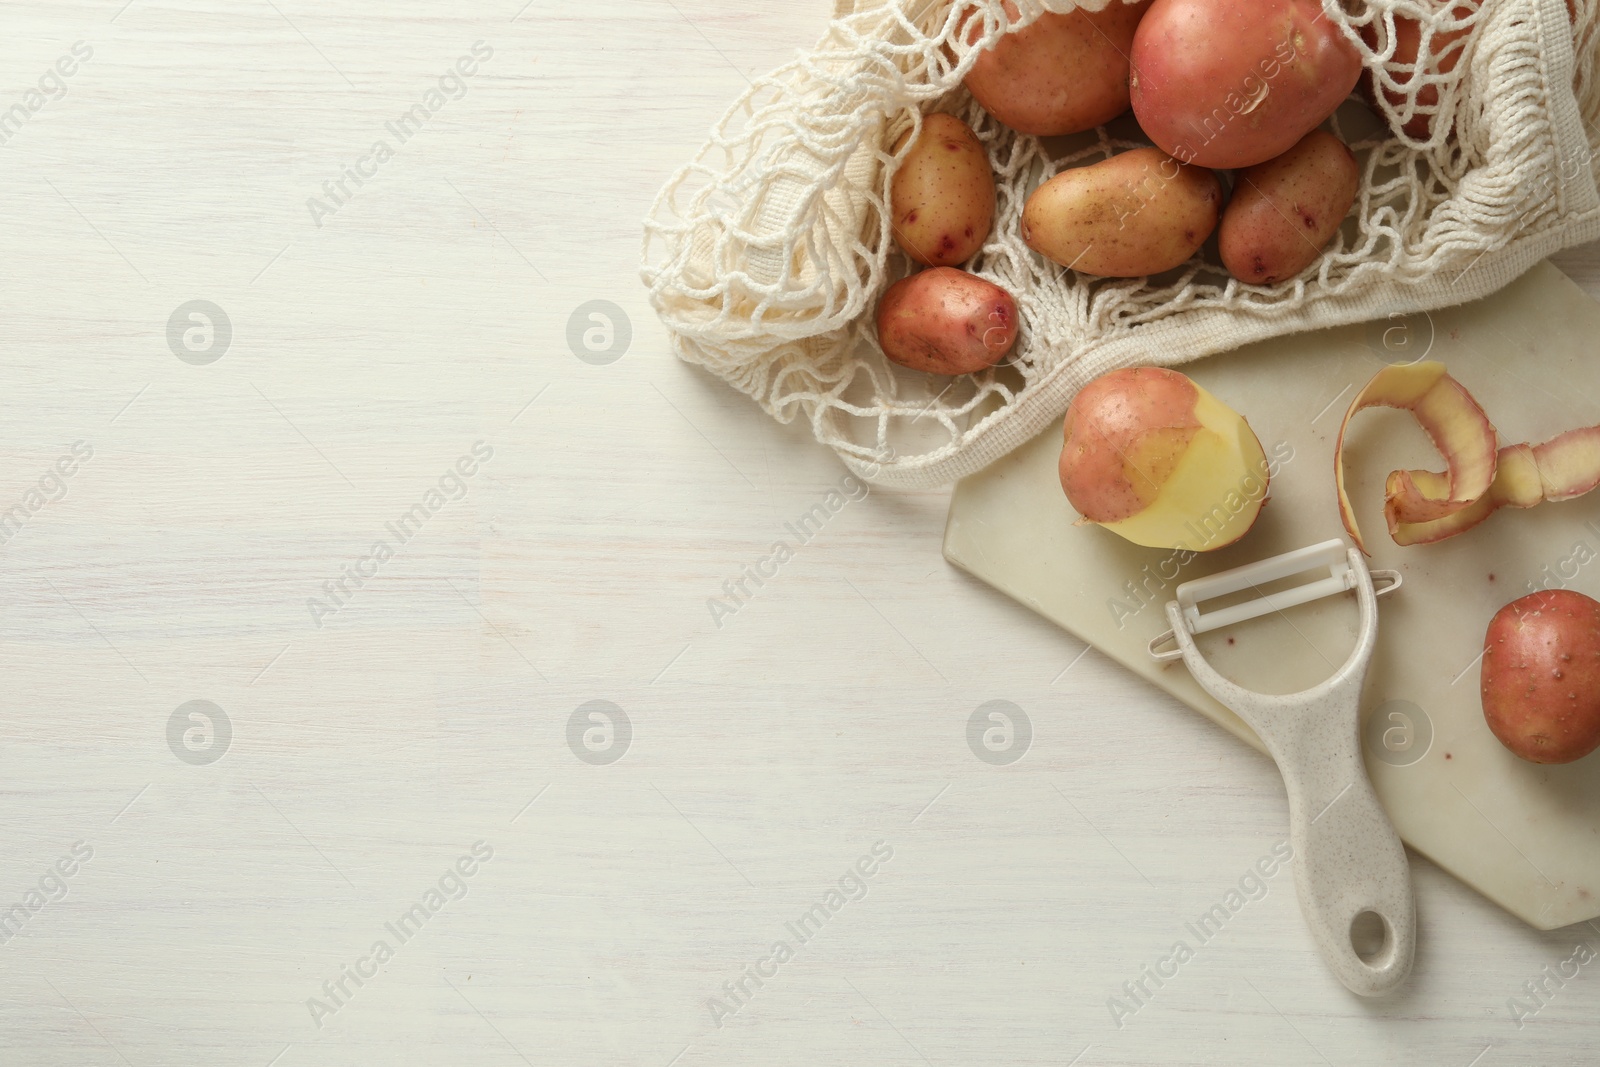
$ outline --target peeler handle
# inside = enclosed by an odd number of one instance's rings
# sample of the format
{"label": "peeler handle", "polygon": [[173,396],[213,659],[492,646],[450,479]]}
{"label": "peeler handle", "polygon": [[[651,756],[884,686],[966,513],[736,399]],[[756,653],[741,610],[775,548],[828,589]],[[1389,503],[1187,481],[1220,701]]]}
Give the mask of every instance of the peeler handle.
{"label": "peeler handle", "polygon": [[1217,688],[1201,677],[1201,684],[1238,713],[1264,742],[1277,764],[1287,791],[1295,883],[1304,919],[1328,966],[1345,986],[1362,997],[1392,993],[1407,977],[1412,966],[1416,937],[1415,907],[1407,855],[1371,785],[1359,749],[1359,684],[1285,698],[1227,692],[1233,684],[1216,676]]}
{"label": "peeler handle", "polygon": [[1298,715],[1280,722],[1268,743],[1281,770],[1288,795],[1296,887],[1304,917],[1328,965],[1346,987],[1363,996],[1385,995],[1404,982],[1412,965],[1416,936],[1415,907],[1406,852],[1369,782],[1360,754],[1356,706],[1316,716]]}

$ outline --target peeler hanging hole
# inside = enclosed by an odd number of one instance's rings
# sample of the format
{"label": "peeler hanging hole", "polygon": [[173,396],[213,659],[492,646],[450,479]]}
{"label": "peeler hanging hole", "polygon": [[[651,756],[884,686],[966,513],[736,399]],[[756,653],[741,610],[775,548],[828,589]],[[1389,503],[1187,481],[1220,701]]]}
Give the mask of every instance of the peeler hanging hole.
{"label": "peeler hanging hole", "polygon": [[1388,922],[1377,912],[1368,910],[1355,915],[1350,928],[1351,947],[1361,961],[1371,966],[1379,964],[1388,953],[1393,941]]}

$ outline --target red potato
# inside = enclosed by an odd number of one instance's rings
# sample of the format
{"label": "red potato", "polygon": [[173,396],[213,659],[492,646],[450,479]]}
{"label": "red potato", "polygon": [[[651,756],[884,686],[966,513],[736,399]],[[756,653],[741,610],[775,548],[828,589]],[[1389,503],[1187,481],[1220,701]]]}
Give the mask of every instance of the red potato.
{"label": "red potato", "polygon": [[1036,189],[1025,204],[1021,232],[1028,246],[1060,265],[1101,277],[1141,277],[1175,268],[1190,259],[1216,228],[1222,201],[1221,185],[1211,170],[1183,165],[1156,148],[1140,148],[1124,152],[1094,165],[1067,169]]}
{"label": "red potato", "polygon": [[972,373],[990,367],[1008,356],[1015,343],[1019,323],[1015,301],[1007,291],[985,280],[954,268],[942,267],[923,271],[893,284],[881,299],[877,315],[878,341],[888,359],[911,369],[946,375]]}
{"label": "red potato", "polygon": [[1355,202],[1361,174],[1353,153],[1336,136],[1315,129],[1285,154],[1237,173],[1232,197],[1219,226],[1219,250],[1224,264],[1234,277],[1251,284],[1269,285],[1295,276],[1317,260]]}
{"label": "red potato", "polygon": [[1259,441],[1245,420],[1185,375],[1165,368],[1143,367],[1110,372],[1089,383],[1073,398],[1064,423],[1064,443],[1058,471],[1065,494],[1083,518],[1141,546],[1198,552],[1221,548],[1236,541],[1250,529],[1264,504],[1272,472]]}
{"label": "red potato", "polygon": [[1156,0],[1136,31],[1132,53],[1132,105],[1143,131],[1166,152],[1184,162],[1217,169],[1247,168],[1282,154],[1334,112],[1355,86],[1361,71],[1360,53],[1325,16],[1319,0]]}
{"label": "red potato", "polygon": [[1481,672],[1481,696],[1486,722],[1499,741],[1514,754],[1533,763],[1556,764],[1577,761],[1600,747],[1600,602],[1571,590],[1549,590],[1525,596],[1503,607],[1493,618],[1486,633]]}
{"label": "red potato", "polygon": [[[1395,51],[1388,64],[1415,67],[1421,50],[1422,26],[1417,20],[1396,14],[1394,18]],[[1416,103],[1428,111],[1415,111],[1398,131],[1415,140],[1426,141],[1431,137],[1433,112],[1440,102],[1436,86],[1425,85],[1416,94]],[[1437,73],[1448,74],[1456,69],[1464,49],[1455,43],[1471,34],[1475,27],[1441,32],[1432,37],[1429,53],[1440,56],[1436,67]],[[1375,113],[1384,114],[1378,102],[1376,80],[1370,71],[1364,69],[1361,76],[1361,92]],[[1451,7],[1451,17],[1464,19],[1480,7],[1479,0],[1466,0]],[[1362,28],[1362,38],[1369,48],[1378,49],[1378,33],[1372,24]],[[1391,79],[1403,89],[1417,75],[1412,71],[1393,71]],[[1401,92],[1385,89],[1382,95],[1391,106],[1400,107],[1405,97]],[[1565,0],[1570,22],[1575,24],[1576,14],[1573,0]],[[1445,4],[1436,0],[1426,0],[1431,6],[1442,8]]]}
{"label": "red potato", "polygon": [[[1041,136],[1070,134],[1094,128],[1125,112],[1130,106],[1130,75],[1129,54],[1135,30],[1152,0],[1129,3],[1113,0],[1101,13],[1079,9],[1065,14],[1046,13],[1023,29],[1009,33],[980,55],[964,81],[970,92],[995,119],[1019,132]],[[982,20],[974,19],[968,31],[969,44],[982,35]],[[1004,10],[1009,20],[1020,17],[1016,5],[1008,1]]]}
{"label": "red potato", "polygon": [[[1395,50],[1389,64],[1415,67],[1420,53],[1422,30],[1417,20],[1396,14],[1393,19]],[[1426,141],[1431,135],[1433,111],[1439,104],[1438,88],[1425,84],[1416,95],[1416,104],[1429,110],[1415,112],[1402,128],[1405,135],[1415,140]],[[1440,57],[1436,68],[1438,73],[1447,74],[1454,71],[1464,50],[1456,44],[1471,32],[1471,28],[1438,33],[1430,41],[1429,52]],[[1363,70],[1360,81],[1363,93],[1377,114],[1385,114],[1378,105],[1376,80],[1370,71]],[[1468,17],[1478,6],[1478,0],[1470,0],[1453,6],[1450,14],[1455,18]],[[1378,49],[1378,36],[1375,27],[1370,24],[1362,29],[1363,39],[1369,48]],[[1390,77],[1403,89],[1416,75],[1414,70],[1409,72],[1396,71]],[[1406,100],[1401,92],[1385,89],[1383,95],[1391,106],[1398,107]],[[1430,0],[1432,6],[1443,8],[1445,4]]]}
{"label": "red potato", "polygon": [[[895,236],[902,249],[916,262],[929,266],[953,266],[967,261],[980,250],[992,230],[995,208],[995,181],[986,150],[971,129],[959,117],[935,112],[924,117],[921,132],[891,180],[890,203]],[[894,146],[897,153],[904,144],[909,132]]]}

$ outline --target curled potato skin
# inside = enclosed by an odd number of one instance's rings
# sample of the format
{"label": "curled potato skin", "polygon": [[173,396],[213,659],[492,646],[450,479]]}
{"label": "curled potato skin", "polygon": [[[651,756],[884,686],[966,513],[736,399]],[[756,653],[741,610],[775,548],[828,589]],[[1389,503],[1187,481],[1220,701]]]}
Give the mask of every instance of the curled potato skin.
{"label": "curled potato skin", "polygon": [[1354,204],[1360,184],[1360,169],[1350,149],[1330,133],[1316,129],[1280,157],[1237,172],[1232,198],[1222,217],[1218,235],[1219,250],[1224,264],[1232,276],[1250,284],[1270,285],[1296,276],[1316,261]]}
{"label": "curled potato skin", "polygon": [[1016,303],[1010,294],[999,286],[955,268],[942,267],[923,271],[893,284],[881,299],[877,314],[878,340],[886,356],[893,362],[912,369],[943,375],[956,375],[981,371],[1003,360],[1014,348],[1019,324]]}
{"label": "curled potato skin", "polygon": [[1183,165],[1155,147],[1130,150],[1093,165],[1065,170],[1034,191],[1024,207],[1022,234],[1029,247],[1057,263],[1094,276],[1130,278],[1159,273],[1181,265],[1196,253],[1217,226],[1222,200],[1221,184],[1211,170]]}
{"label": "curled potato skin", "polygon": [[[992,230],[996,203],[995,183],[987,152],[972,130],[958,117],[941,113],[925,115],[920,133],[891,180],[890,205],[896,241],[910,258],[926,266],[953,266],[967,261],[980,250]],[[897,153],[907,139],[903,136],[894,148]]]}
{"label": "curled potato skin", "polygon": [[[979,56],[965,80],[966,88],[995,119],[1019,132],[1039,136],[1065,135],[1092,129],[1123,113],[1130,107],[1130,51],[1136,27],[1153,0],[1130,3],[1114,0],[1103,11],[1093,13],[1080,9],[1064,14],[1046,13],[1025,28],[1010,32]],[[982,35],[982,21],[974,18],[968,30],[969,43]],[[1010,20],[1020,17],[1016,5],[1008,1],[1004,11]]]}

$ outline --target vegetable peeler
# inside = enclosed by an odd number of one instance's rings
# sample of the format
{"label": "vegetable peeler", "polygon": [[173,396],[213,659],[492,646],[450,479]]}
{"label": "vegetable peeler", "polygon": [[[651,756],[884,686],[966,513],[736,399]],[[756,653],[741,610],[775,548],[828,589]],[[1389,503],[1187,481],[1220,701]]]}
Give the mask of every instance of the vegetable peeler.
{"label": "vegetable peeler", "polygon": [[[1359,697],[1377,638],[1378,598],[1395,592],[1402,583],[1398,571],[1369,571],[1361,552],[1336,539],[1181,584],[1165,610],[1172,628],[1150,642],[1150,654],[1160,660],[1182,659],[1203,689],[1234,712],[1260,737],[1280,769],[1288,795],[1296,888],[1302,912],[1325,960],[1344,986],[1365,997],[1394,991],[1410,973],[1415,945],[1415,911],[1407,856],[1367,777],[1359,745]],[[1223,677],[1204,658],[1193,640],[1196,635],[1354,590],[1361,619],[1356,646],[1346,661],[1328,680],[1300,693],[1276,696],[1250,691]],[[1324,575],[1294,587],[1263,594],[1261,587],[1313,571]],[[1205,611],[1202,604],[1253,589],[1258,597]]]}

